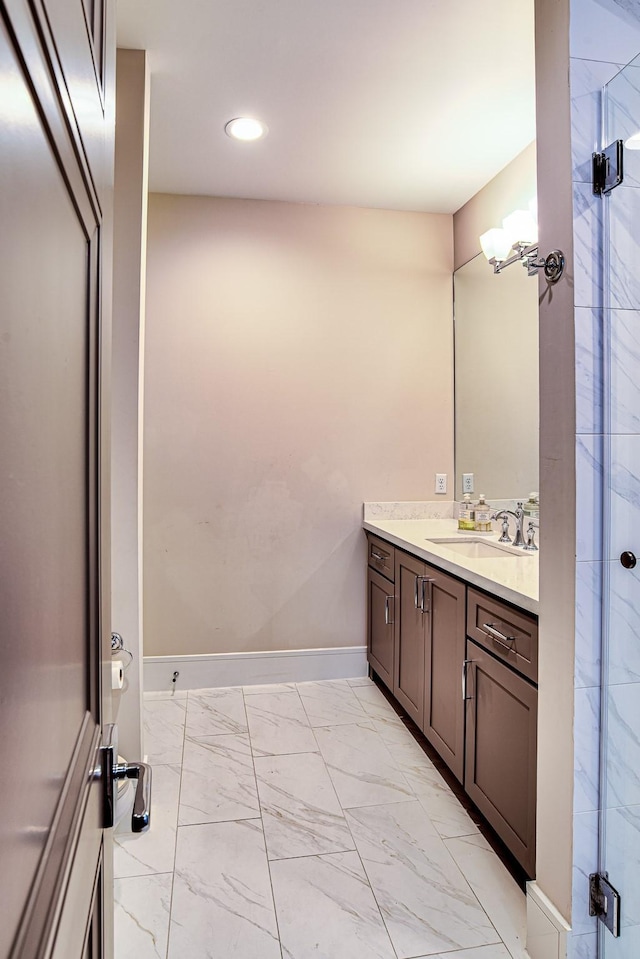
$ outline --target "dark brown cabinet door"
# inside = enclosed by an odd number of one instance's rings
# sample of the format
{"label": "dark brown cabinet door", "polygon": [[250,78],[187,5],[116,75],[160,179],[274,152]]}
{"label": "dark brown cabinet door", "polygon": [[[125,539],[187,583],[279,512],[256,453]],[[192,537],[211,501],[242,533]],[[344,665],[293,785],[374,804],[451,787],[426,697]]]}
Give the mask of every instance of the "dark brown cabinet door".
{"label": "dark brown cabinet door", "polygon": [[423,730],[427,738],[442,757],[461,783],[464,773],[464,706],[462,698],[461,672],[465,653],[465,609],[466,589],[463,583],[432,567],[427,567],[427,589],[429,611],[427,620],[425,658],[425,698]]}
{"label": "dark brown cabinet door", "polygon": [[395,637],[394,630],[394,584],[369,567],[367,580],[368,592],[367,610],[368,614],[368,656],[371,667],[392,692],[393,690],[394,660]]}
{"label": "dark brown cabinet door", "polygon": [[467,729],[465,772],[465,789],[469,796],[513,853],[531,878],[535,875],[536,750],[537,734],[537,689],[529,682],[470,640],[467,645],[468,670],[466,711]]}
{"label": "dark brown cabinet door", "polygon": [[396,649],[393,693],[417,726],[422,728],[424,712],[425,646],[425,631],[428,614],[426,610],[426,564],[406,554],[396,551],[395,582],[396,601],[395,622]]}

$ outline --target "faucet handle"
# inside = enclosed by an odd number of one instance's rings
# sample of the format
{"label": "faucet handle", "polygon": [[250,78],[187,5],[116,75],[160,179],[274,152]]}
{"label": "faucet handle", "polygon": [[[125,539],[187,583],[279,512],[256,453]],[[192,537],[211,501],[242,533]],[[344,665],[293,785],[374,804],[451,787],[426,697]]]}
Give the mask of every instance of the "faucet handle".
{"label": "faucet handle", "polygon": [[535,530],[539,527],[531,520],[528,525],[527,536],[527,541],[523,548],[524,550],[533,551],[537,551],[538,547],[535,542]]}
{"label": "faucet handle", "polygon": [[505,543],[511,543],[511,539],[509,535],[509,516],[507,511],[502,510],[492,514],[491,519],[495,521],[499,519],[502,520],[502,530],[498,542]]}

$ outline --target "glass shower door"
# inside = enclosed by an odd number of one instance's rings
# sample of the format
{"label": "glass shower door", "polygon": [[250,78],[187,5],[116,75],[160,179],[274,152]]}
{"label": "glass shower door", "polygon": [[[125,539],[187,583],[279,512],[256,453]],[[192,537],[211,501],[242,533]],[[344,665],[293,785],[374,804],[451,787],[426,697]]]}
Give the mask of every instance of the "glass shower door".
{"label": "glass shower door", "polygon": [[604,477],[603,518],[603,635],[600,800],[600,867],[620,894],[620,936],[616,939],[602,924],[598,924],[600,959],[639,959],[640,955],[640,56],[617,74],[605,87],[603,106],[604,143],[624,141],[624,180],[603,200],[604,258],[603,315],[603,431]]}

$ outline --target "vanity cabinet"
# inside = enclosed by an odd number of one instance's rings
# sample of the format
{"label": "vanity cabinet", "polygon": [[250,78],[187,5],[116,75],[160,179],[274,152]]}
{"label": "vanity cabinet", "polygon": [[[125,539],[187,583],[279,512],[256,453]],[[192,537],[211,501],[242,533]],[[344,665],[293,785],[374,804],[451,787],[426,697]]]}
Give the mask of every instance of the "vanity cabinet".
{"label": "vanity cabinet", "polygon": [[464,581],[368,533],[368,653],[371,669],[380,677],[459,780],[468,795],[530,876],[535,876],[535,847],[538,641],[536,617],[467,585]]}

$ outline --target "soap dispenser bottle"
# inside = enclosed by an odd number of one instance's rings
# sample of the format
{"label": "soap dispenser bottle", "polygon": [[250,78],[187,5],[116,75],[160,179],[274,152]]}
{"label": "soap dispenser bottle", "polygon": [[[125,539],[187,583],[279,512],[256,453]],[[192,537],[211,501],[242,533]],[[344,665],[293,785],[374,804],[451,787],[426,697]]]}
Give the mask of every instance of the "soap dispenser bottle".
{"label": "soap dispenser bottle", "polygon": [[475,508],[475,531],[484,533],[491,532],[491,507],[486,502],[484,494],[480,493],[479,500]]}
{"label": "soap dispenser bottle", "polygon": [[458,531],[465,532],[475,531],[475,521],[474,504],[471,502],[469,494],[464,494],[463,501],[459,504],[458,513]]}
{"label": "soap dispenser bottle", "polygon": [[539,519],[539,494],[536,492],[531,492],[529,496],[529,500],[525,503],[523,508],[525,516],[529,517],[531,519]]}

